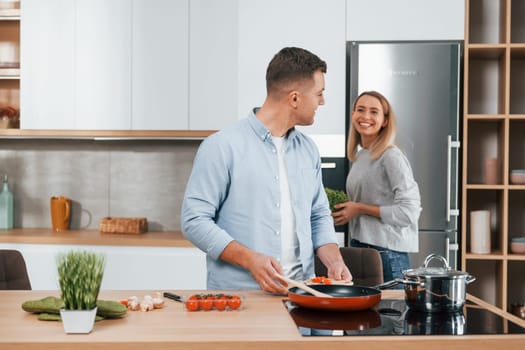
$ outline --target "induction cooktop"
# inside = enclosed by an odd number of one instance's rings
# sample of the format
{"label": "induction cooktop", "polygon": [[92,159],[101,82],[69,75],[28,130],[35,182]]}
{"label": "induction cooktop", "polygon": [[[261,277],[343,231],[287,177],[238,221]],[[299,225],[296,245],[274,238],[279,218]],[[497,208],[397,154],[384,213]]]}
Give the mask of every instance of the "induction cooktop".
{"label": "induction cooktop", "polygon": [[339,336],[426,335],[509,334],[525,334],[525,328],[506,320],[502,317],[467,301],[462,311],[453,313],[443,312],[426,313],[412,310],[408,308],[404,300],[386,300],[381,301],[377,306],[372,309],[361,311],[347,311],[343,312],[318,310],[299,307],[288,300],[284,303],[302,336]]}

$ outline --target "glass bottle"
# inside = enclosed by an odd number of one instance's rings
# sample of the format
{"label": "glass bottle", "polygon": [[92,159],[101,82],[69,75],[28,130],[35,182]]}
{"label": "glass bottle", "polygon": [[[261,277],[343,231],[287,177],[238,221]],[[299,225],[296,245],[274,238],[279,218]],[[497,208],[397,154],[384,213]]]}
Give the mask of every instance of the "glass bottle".
{"label": "glass bottle", "polygon": [[9,191],[8,180],[7,175],[4,175],[3,185],[2,192],[0,192],[0,229],[13,229],[13,211],[14,203],[13,194]]}

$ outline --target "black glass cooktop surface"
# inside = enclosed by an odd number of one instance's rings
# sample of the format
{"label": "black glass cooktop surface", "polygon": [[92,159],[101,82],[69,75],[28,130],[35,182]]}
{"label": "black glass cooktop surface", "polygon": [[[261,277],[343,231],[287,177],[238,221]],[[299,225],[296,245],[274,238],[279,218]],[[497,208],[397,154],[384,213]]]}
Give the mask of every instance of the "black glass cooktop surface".
{"label": "black glass cooktop surface", "polygon": [[285,305],[302,335],[307,336],[332,336],[409,335],[440,335],[507,334],[525,334],[525,328],[506,320],[500,316],[468,302],[461,312],[451,313],[427,313],[415,311],[408,308],[404,300],[388,300],[383,300],[373,309],[361,311],[349,311],[345,312],[317,310],[299,307],[288,301]]}

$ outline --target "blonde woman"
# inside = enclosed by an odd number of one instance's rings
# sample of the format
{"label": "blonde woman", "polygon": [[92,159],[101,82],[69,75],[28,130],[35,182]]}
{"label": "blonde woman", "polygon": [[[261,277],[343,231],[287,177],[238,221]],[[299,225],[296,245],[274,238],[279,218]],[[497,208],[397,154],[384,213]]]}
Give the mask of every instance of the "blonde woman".
{"label": "blonde woman", "polygon": [[409,268],[408,252],[418,252],[418,221],[420,213],[420,195],[418,186],[414,179],[410,165],[406,157],[394,143],[396,134],[396,122],[394,113],[388,100],[377,91],[367,91],[360,94],[354,102],[351,117],[350,135],[348,145],[348,157],[352,162],[346,184],[346,190],[349,201],[336,205],[336,210],[332,215],[337,226],[348,222],[351,239],[350,245],[356,247],[370,247],[380,251],[383,262],[384,280],[389,281],[395,278],[403,278],[402,271]]}

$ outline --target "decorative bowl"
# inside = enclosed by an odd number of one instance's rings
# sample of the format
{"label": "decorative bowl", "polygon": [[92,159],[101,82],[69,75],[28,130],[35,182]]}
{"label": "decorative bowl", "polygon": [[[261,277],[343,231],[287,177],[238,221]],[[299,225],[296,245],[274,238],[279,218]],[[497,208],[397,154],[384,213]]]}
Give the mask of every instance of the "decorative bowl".
{"label": "decorative bowl", "polygon": [[513,184],[525,184],[525,169],[513,169],[515,170],[511,170],[510,177],[510,182]]}
{"label": "decorative bowl", "polygon": [[514,253],[521,254],[525,254],[525,237],[516,237],[511,239],[510,248],[511,252]]}

